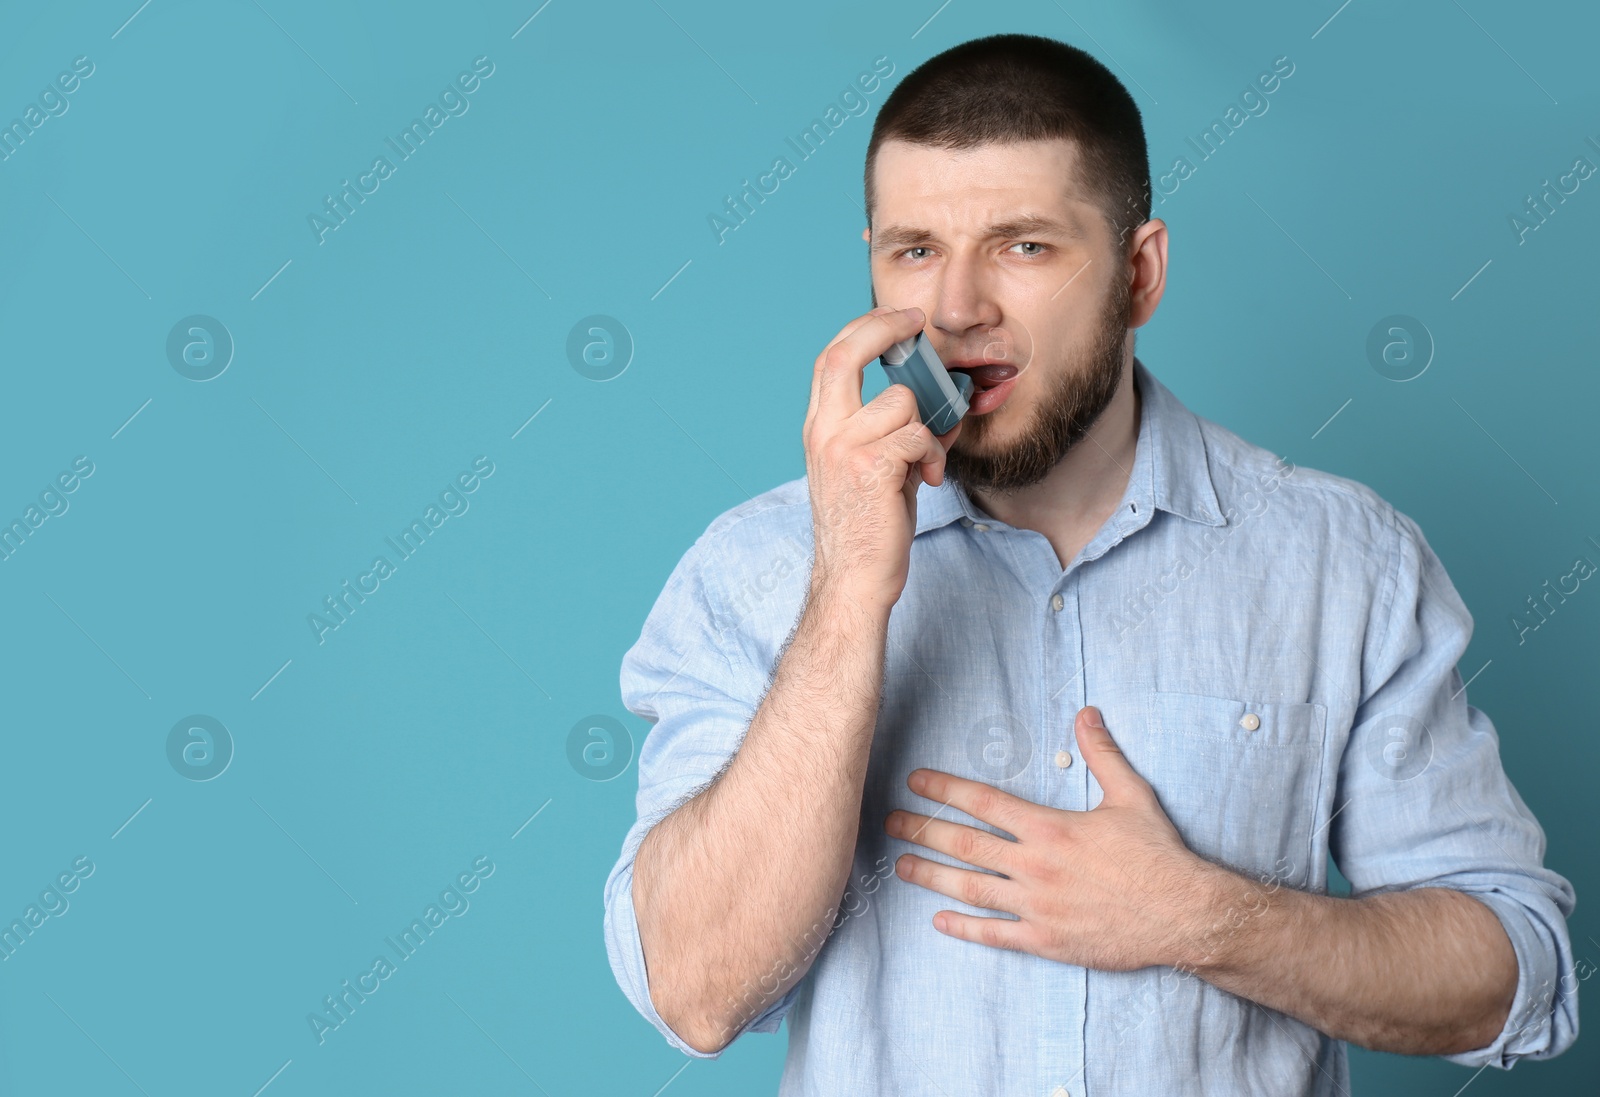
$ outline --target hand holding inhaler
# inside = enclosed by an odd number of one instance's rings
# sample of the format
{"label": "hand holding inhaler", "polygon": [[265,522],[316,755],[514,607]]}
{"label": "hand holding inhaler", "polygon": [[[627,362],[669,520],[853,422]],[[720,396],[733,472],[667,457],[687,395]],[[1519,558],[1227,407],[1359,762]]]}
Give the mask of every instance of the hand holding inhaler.
{"label": "hand holding inhaler", "polygon": [[[842,605],[886,613],[904,590],[916,517],[916,495],[921,483],[942,484],[948,435],[967,409],[963,391],[971,391],[970,379],[959,389],[931,349],[916,354],[926,316],[918,308],[902,310],[884,306],[858,318],[842,329],[815,361],[810,407],[803,432],[815,547],[811,579],[812,595],[842,595]],[[896,382],[864,405],[861,399],[864,369],[878,357]],[[936,421],[925,426],[915,383],[927,391],[928,415]],[[895,346],[909,344],[913,352],[901,357]],[[937,387],[941,376],[954,392]]]}

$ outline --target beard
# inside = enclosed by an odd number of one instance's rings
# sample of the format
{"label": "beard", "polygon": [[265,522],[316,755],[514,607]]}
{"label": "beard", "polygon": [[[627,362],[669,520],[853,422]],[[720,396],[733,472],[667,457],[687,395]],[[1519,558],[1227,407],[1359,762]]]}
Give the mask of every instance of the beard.
{"label": "beard", "polygon": [[1122,279],[1116,279],[1117,286],[1102,307],[1091,346],[1058,368],[1018,438],[996,449],[986,444],[996,431],[990,415],[966,417],[961,433],[946,456],[945,474],[971,489],[989,492],[1013,492],[1042,481],[1074,445],[1083,439],[1117,392],[1124,370],[1124,356],[1130,308],[1130,288]]}

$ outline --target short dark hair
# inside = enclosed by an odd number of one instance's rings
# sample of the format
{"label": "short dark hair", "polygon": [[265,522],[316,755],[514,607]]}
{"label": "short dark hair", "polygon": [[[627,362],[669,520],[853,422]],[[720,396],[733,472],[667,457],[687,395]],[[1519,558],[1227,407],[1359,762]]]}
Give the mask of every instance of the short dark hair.
{"label": "short dark hair", "polygon": [[1151,186],[1147,147],[1140,112],[1124,85],[1101,63],[1085,51],[1048,37],[1013,33],[988,36],[963,43],[930,58],[907,74],[889,95],[876,116],[866,155],[864,186],[869,227],[875,203],[873,172],[879,146],[889,138],[931,147],[968,149],[985,143],[1068,138],[1079,151],[1085,190],[1099,200],[1103,212],[1119,242],[1150,217]]}

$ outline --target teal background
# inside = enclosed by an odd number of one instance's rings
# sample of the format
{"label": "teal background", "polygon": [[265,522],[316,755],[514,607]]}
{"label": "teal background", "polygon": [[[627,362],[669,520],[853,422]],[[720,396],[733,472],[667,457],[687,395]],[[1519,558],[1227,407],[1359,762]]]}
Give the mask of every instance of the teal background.
{"label": "teal background", "polygon": [[[901,75],[951,44],[996,31],[1040,32],[1089,48],[1125,80],[1141,106],[1158,175],[1277,56],[1297,66],[1270,102],[1156,209],[1172,228],[1170,287],[1139,355],[1192,408],[1295,462],[1363,480],[1420,522],[1479,624],[1460,670],[1499,729],[1506,768],[1550,837],[1547,863],[1575,882],[1572,940],[1587,973],[1600,958],[1593,834],[1598,594],[1585,585],[1520,645],[1511,616],[1583,556],[1600,563],[1596,276],[1600,177],[1591,178],[1520,244],[1508,216],[1581,155],[1600,165],[1599,12],[1576,2],[1264,3],[814,3],[768,7],[687,1],[417,4],[120,2],[0,7],[0,122],[18,115],[77,56],[96,66],[68,103],[0,165],[0,332],[4,335],[0,518],[9,524],[80,454],[96,469],[0,568],[4,693],[0,922],[17,918],[80,855],[96,870],[0,967],[0,1092],[298,1094],[455,1092],[713,1095],[775,1092],[787,1034],[743,1036],[718,1062],[688,1062],[633,1012],[614,983],[601,942],[601,888],[633,815],[634,768],[600,782],[569,760],[568,733],[596,713],[619,719],[636,746],[647,729],[618,699],[617,668],[673,564],[716,514],[804,471],[800,439],[813,359],[834,331],[869,307],[860,200],[863,152],[884,87],[720,244],[707,219],[881,56]],[[1351,1050],[1361,1094],[1591,1093],[1600,1056],[1583,1040],[1564,1056],[1502,1072]],[[496,69],[445,125],[320,244],[306,220],[478,56]],[[427,943],[320,1045],[306,1020],[481,855],[496,869]],[[339,629],[318,642],[306,620],[482,454],[496,471]],[[175,322],[196,313],[219,319],[237,344],[229,369],[203,384],[178,375],[164,349]],[[1415,316],[1437,344],[1427,372],[1398,384],[1368,363],[1367,333],[1389,314]],[[167,760],[167,732],[188,714],[209,714],[228,728],[235,752],[221,776],[194,782]],[[568,333],[589,315],[615,317],[635,346],[625,373],[597,383],[568,361]]]}

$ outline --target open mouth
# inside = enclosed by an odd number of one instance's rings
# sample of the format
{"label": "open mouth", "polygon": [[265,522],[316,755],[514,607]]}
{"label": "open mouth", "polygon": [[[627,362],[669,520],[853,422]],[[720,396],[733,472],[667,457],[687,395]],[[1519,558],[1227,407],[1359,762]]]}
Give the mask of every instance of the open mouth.
{"label": "open mouth", "polygon": [[965,373],[971,378],[974,388],[969,401],[969,414],[983,414],[992,411],[1005,401],[1020,374],[1018,367],[1011,363],[978,360],[970,362],[952,362],[947,367],[948,371]]}

